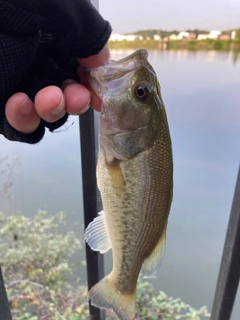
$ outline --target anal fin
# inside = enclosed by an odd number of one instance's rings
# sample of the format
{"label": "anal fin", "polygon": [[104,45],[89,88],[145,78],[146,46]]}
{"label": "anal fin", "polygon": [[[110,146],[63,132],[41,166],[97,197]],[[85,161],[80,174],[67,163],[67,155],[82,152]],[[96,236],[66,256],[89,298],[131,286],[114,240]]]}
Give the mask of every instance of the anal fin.
{"label": "anal fin", "polygon": [[145,278],[153,276],[157,272],[159,268],[161,263],[161,259],[163,255],[165,246],[166,235],[167,223],[157,244],[149,256],[145,259],[143,263],[141,272],[143,277]]}
{"label": "anal fin", "polygon": [[100,253],[104,253],[111,249],[111,246],[107,232],[105,220],[105,216],[103,211],[99,212],[99,216],[94,219],[88,226],[85,231],[85,239],[88,244],[91,248],[91,249],[95,251],[99,251]]}

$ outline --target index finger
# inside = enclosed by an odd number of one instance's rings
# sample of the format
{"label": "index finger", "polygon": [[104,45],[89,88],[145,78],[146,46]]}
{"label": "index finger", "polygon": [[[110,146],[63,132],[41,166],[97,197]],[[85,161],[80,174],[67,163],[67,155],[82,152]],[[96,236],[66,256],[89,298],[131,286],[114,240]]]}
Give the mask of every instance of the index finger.
{"label": "index finger", "polygon": [[100,111],[102,102],[90,85],[88,81],[86,73],[84,69],[85,68],[93,68],[108,64],[110,60],[110,52],[107,43],[102,50],[97,54],[91,56],[87,58],[78,58],[77,60],[80,64],[78,68],[78,74],[80,78],[80,83],[82,84],[90,91],[91,95],[91,105],[96,111]]}
{"label": "index finger", "polygon": [[80,83],[86,87],[89,91],[91,95],[90,105],[97,111],[101,111],[101,106],[102,102],[101,100],[95,92],[90,85],[88,81],[86,72],[82,66],[79,66],[78,69],[78,74],[80,78]]}
{"label": "index finger", "polygon": [[110,56],[110,52],[108,46],[108,44],[106,44],[102,50],[97,54],[90,56],[87,58],[78,58],[77,60],[81,66],[82,66],[85,68],[93,68],[98,67],[102,65],[105,65],[109,63]]}

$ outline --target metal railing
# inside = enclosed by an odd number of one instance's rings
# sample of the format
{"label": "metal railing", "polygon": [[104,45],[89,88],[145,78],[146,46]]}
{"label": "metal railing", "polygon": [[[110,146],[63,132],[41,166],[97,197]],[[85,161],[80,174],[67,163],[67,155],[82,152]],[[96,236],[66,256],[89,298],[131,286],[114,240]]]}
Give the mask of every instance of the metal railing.
{"label": "metal railing", "polygon": [[[96,179],[96,156],[95,137],[94,112],[91,107],[88,111],[79,117],[80,127],[81,150],[82,172],[83,197],[84,217],[85,229],[89,223],[95,218],[100,210],[99,205],[97,194]],[[88,287],[89,289],[102,279],[104,273],[103,268],[103,255],[100,255],[99,252],[94,251],[86,244],[85,248],[86,248],[87,275]],[[89,304],[90,313],[93,319],[100,320],[104,319],[104,313],[98,308],[93,307]]]}
{"label": "metal railing", "polygon": [[211,320],[226,320],[230,319],[239,283],[240,277],[240,165],[239,168],[236,184],[230,216],[227,231],[218,278],[215,294],[212,310]]}
{"label": "metal railing", "polygon": [[1,267],[0,268],[0,320],[12,320],[12,316],[10,311],[10,307],[8,301],[6,291],[5,289],[3,277]]}

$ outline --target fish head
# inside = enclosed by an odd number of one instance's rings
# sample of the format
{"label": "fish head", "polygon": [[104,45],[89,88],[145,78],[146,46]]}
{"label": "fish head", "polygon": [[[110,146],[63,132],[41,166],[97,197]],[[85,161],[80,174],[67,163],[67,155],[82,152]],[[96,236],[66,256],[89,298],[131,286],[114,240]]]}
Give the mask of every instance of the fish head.
{"label": "fish head", "polygon": [[167,120],[164,117],[164,105],[161,97],[160,88],[155,71],[147,60],[148,52],[144,49],[140,49],[127,57],[104,66],[92,69],[89,72],[88,79],[91,86],[102,101],[100,120],[100,144],[108,154],[119,160],[125,160],[133,158],[141,152],[147,149],[153,144],[160,125]]}

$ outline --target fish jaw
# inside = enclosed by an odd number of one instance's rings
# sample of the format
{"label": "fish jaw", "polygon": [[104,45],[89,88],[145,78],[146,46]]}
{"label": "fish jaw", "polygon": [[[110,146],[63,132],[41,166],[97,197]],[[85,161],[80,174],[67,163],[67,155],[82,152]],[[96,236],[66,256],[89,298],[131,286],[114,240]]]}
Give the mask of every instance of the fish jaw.
{"label": "fish jaw", "polygon": [[98,96],[101,98],[107,93],[110,92],[112,93],[117,91],[119,94],[119,90],[124,87],[131,87],[131,78],[134,73],[142,64],[146,63],[148,54],[146,49],[140,49],[128,56],[122,59],[117,61],[113,61],[109,64],[95,68],[88,68],[88,80],[91,86]]}

